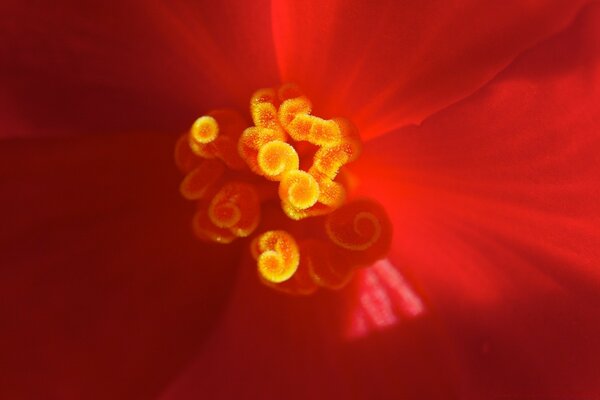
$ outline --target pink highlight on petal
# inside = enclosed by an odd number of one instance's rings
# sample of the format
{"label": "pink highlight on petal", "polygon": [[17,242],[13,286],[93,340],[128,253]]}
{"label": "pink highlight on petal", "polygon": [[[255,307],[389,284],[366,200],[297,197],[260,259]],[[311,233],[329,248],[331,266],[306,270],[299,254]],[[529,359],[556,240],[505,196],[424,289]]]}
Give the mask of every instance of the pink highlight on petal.
{"label": "pink highlight on petal", "polygon": [[412,289],[404,278],[399,272],[397,268],[393,266],[388,259],[378,261],[372,269],[379,275],[380,279],[386,283],[390,288],[389,293],[395,303],[402,311],[405,316],[411,317],[415,317],[424,312],[424,307],[423,303],[417,294]]}
{"label": "pink highlight on petal", "polygon": [[358,291],[358,300],[351,313],[349,324],[346,334],[351,339],[363,337],[375,331],[383,330],[393,326],[403,319],[408,319],[417,317],[425,311],[423,302],[394,265],[387,259],[376,262],[371,268],[363,270],[358,273],[359,286]]}
{"label": "pink highlight on petal", "polygon": [[364,282],[364,289],[361,293],[360,298],[360,303],[366,312],[369,322],[377,328],[383,328],[394,325],[398,322],[398,318],[394,310],[388,291],[376,273],[372,270],[367,270]]}

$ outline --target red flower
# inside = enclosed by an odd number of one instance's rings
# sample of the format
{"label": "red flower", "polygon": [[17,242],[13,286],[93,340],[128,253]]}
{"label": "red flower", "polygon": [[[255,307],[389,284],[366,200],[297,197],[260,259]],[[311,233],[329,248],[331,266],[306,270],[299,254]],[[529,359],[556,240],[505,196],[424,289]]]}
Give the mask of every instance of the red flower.
{"label": "red flower", "polygon": [[[600,241],[598,130],[600,7],[573,2],[447,2],[410,4],[355,2],[261,2],[139,4],[133,1],[115,5],[53,4],[49,6],[8,3],[1,6],[0,95],[3,140],[0,147],[3,218],[0,264],[2,270],[1,397],[12,398],[416,398],[587,398],[600,394],[595,365],[600,357],[599,277]],[[395,226],[391,260],[366,271],[346,289],[302,298],[279,295],[258,284],[245,247],[202,245],[189,232],[190,207],[178,194],[179,177],[171,159],[174,137],[159,132],[181,133],[200,114],[222,105],[244,109],[252,91],[282,81],[299,82],[323,114],[351,116],[368,142],[361,160],[351,167],[360,180],[360,191],[383,202]],[[344,336],[350,321],[363,336]]]}

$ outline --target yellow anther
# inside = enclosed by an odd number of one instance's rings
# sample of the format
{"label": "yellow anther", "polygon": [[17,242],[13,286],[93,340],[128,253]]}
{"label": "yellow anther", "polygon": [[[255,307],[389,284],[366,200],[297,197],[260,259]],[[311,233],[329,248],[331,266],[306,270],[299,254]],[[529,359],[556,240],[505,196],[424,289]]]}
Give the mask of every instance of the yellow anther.
{"label": "yellow anther", "polygon": [[320,193],[319,185],[313,176],[306,172],[299,170],[287,172],[280,183],[279,190],[279,194],[282,201],[289,204],[296,209],[303,210],[310,208],[316,203],[319,197]]}
{"label": "yellow anther", "polygon": [[284,212],[290,219],[298,221],[309,217],[316,216],[308,210],[299,209],[293,206],[288,202],[282,200],[281,205],[282,209]]}
{"label": "yellow anther", "polygon": [[[311,102],[305,97],[295,97],[284,101],[279,108],[278,115],[280,124],[292,135],[289,131],[289,127],[292,122],[299,116],[307,116],[311,113],[312,106]],[[305,140],[303,139],[296,139],[293,135],[292,137],[296,140]]]}
{"label": "yellow anther", "polygon": [[261,89],[254,93],[251,99],[250,106],[250,110],[253,122],[258,127],[271,129],[279,131],[281,127],[279,123],[277,108],[279,103],[276,91],[270,88],[268,89]]}
{"label": "yellow anther", "polygon": [[203,160],[197,167],[186,175],[180,186],[180,191],[184,198],[191,200],[196,200],[206,197],[210,190],[221,177],[225,171],[225,168],[221,162],[217,160]]}
{"label": "yellow anther", "polygon": [[299,267],[300,255],[297,243],[291,235],[284,231],[269,231],[262,234],[256,238],[252,247],[254,256],[257,260],[258,270],[262,278],[270,282],[278,283],[283,282],[291,278]]}
{"label": "yellow anther", "polygon": [[353,158],[354,150],[350,143],[343,143],[343,144],[327,147],[321,147],[315,154],[312,168],[315,172],[323,175],[331,179],[335,178],[339,172],[341,167],[348,163]]}
{"label": "yellow anther", "polygon": [[191,128],[188,136],[190,151],[200,158],[209,159],[218,158],[224,162],[228,168],[238,170],[245,168],[245,163],[240,157],[237,150],[237,144],[240,136],[245,126],[244,120],[237,112],[230,110],[215,110],[204,116],[198,118]]}
{"label": "yellow anther", "polygon": [[258,161],[258,154],[260,149],[268,143],[274,141],[286,141],[286,136],[284,132],[265,128],[255,127],[250,127],[243,131],[238,143],[238,153],[241,157],[255,174],[262,175],[263,173]]}
{"label": "yellow anther", "polygon": [[316,179],[319,185],[320,193],[318,201],[324,205],[328,206],[332,210],[337,208],[346,202],[346,190],[343,185],[330,179],[325,178],[323,179]]}
{"label": "yellow anther", "polygon": [[335,118],[332,120],[337,123],[341,131],[342,137],[347,141],[351,141],[358,151],[360,151],[361,143],[360,136],[357,128],[352,122],[345,118]]}
{"label": "yellow anther", "polygon": [[281,130],[278,119],[277,114],[277,109],[273,104],[269,103],[259,103],[252,106],[251,111],[253,121],[257,127],[261,127],[276,130]]}
{"label": "yellow anther", "polygon": [[342,139],[342,133],[340,128],[336,122],[332,120],[325,120],[317,117],[313,117],[313,122],[308,137],[308,141],[319,146],[329,146],[339,144]]}
{"label": "yellow anther", "polygon": [[219,126],[217,122],[213,117],[209,116],[202,116],[195,121],[191,128],[190,132],[191,136],[191,140],[198,143],[206,144],[212,142],[216,139],[219,134]]}
{"label": "yellow anther", "polygon": [[318,149],[314,155],[313,164],[309,171],[317,179],[322,193],[319,201],[335,209],[345,202],[346,190],[340,183],[333,181],[337,176],[344,165],[356,159],[361,149],[361,144],[359,139],[355,135],[355,129],[347,120],[339,119],[334,121],[340,128],[341,137],[338,144],[330,146],[323,146]]}
{"label": "yellow anther", "polygon": [[[252,235],[260,223],[261,207],[275,206],[274,200],[279,197],[282,211],[268,212],[264,226],[271,226],[280,219],[302,240],[298,241],[284,230],[272,230],[253,237],[250,250],[256,260],[260,279],[268,286],[290,294],[311,294],[319,287],[337,289],[347,284],[356,268],[372,264],[389,250],[391,239],[391,225],[383,209],[374,202],[363,200],[347,203],[347,197],[353,187],[344,166],[357,159],[361,151],[361,143],[356,126],[343,118],[327,119],[312,115],[312,103],[295,85],[285,84],[277,88],[260,89],[253,94],[250,103],[250,116],[254,125],[249,127],[243,117],[234,110],[214,110],[195,121],[188,133],[177,141],[175,157],[178,168],[186,174],[180,188],[184,198],[197,201],[198,210],[193,219],[193,230],[200,239],[221,243],[229,243],[236,239]],[[303,224],[293,222],[306,218],[313,219]]]}
{"label": "yellow anther", "polygon": [[286,130],[292,139],[296,141],[308,141],[315,117],[307,114],[298,114],[292,121],[291,123],[287,125]]}
{"label": "yellow anther", "polygon": [[281,180],[283,175],[289,171],[298,170],[299,166],[299,157],[294,147],[287,143],[278,140],[274,141],[271,141],[260,147],[257,157],[258,165],[263,175],[269,179],[278,181]]}
{"label": "yellow anther", "polygon": [[229,229],[232,234],[238,237],[245,237],[251,234],[257,228],[260,218],[260,205],[258,196],[253,186],[249,184],[238,182],[230,182],[221,188],[218,193],[214,196],[208,208],[208,214],[209,218],[215,226],[220,228]]}
{"label": "yellow anther", "polygon": [[[305,252],[303,248],[303,243],[299,243],[300,253],[300,261],[297,269],[291,278],[283,282],[277,283],[272,282],[265,279],[259,274],[262,282],[266,285],[281,292],[294,295],[309,295],[315,292],[318,288],[318,286],[310,275],[307,263],[308,259],[304,256]],[[256,259],[260,253],[259,249],[252,249]]]}

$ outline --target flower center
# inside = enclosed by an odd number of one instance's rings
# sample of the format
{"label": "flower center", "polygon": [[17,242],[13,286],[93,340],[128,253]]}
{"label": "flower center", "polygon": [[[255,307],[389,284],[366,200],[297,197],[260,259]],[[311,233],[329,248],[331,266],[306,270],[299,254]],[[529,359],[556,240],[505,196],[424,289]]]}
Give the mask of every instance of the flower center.
{"label": "flower center", "polygon": [[356,268],[370,265],[385,255],[389,249],[392,232],[390,221],[382,207],[368,199],[351,199],[345,165],[356,160],[361,153],[361,142],[356,127],[344,118],[325,119],[312,115],[312,104],[295,85],[285,84],[278,88],[267,88],[256,91],[250,99],[250,113],[253,125],[249,126],[242,115],[235,111],[226,109],[214,110],[196,120],[189,131],[178,140],[175,151],[176,164],[185,175],[180,187],[183,197],[197,202],[197,211],[193,218],[193,229],[199,239],[227,244],[239,238],[252,237],[250,246],[261,280],[268,286],[293,294],[311,294],[319,287],[336,289],[346,285]]}

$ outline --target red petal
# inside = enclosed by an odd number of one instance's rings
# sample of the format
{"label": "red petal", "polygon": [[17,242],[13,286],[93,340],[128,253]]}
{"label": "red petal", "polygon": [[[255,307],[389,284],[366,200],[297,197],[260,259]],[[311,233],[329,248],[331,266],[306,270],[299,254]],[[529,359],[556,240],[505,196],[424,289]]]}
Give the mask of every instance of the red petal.
{"label": "red petal", "polygon": [[393,259],[426,290],[432,308],[445,320],[461,364],[462,398],[489,398],[494,396],[571,397],[595,397],[600,391],[595,367],[600,356],[600,270],[600,121],[597,116],[600,99],[600,5],[589,6],[569,30],[527,52],[484,88],[471,97],[431,117],[419,127],[409,127],[371,142],[354,170],[362,176],[364,192],[379,198],[387,207],[396,226]]}
{"label": "red petal", "polygon": [[0,97],[0,104],[6,102],[10,105],[12,118],[20,121],[11,131],[3,130],[0,136],[37,135],[45,133],[127,131],[173,131],[187,128],[196,117],[208,109],[243,101],[241,105],[246,110],[248,97],[258,85],[272,85],[277,72],[272,46],[268,1],[241,2],[237,1],[155,2],[127,0],[113,4],[63,0],[57,2],[32,4],[20,1],[4,1],[0,7],[0,85],[4,92]]}
{"label": "red petal", "polygon": [[412,320],[357,340],[348,340],[343,333],[348,305],[345,299],[356,295],[352,286],[341,292],[321,291],[310,297],[295,297],[278,293],[258,282],[255,264],[248,262],[244,267],[224,318],[209,341],[196,359],[164,393],[162,399],[192,399],[196,398],[229,399],[239,398],[262,399],[454,399],[449,381],[452,375],[439,345],[441,339],[435,323],[426,317]]}
{"label": "red petal", "polygon": [[358,124],[364,137],[369,138],[409,123],[420,122],[423,118],[471,93],[492,77],[522,51],[543,38],[558,31],[572,20],[582,1],[520,1],[484,2],[473,0],[410,2],[391,0],[381,2],[331,0],[315,2],[276,0],[273,4],[273,28],[278,60],[283,79],[295,81],[312,93],[327,113],[352,117]]}
{"label": "red petal", "polygon": [[194,239],[190,228],[193,206],[182,199],[178,192],[179,175],[172,159],[174,137],[145,134],[132,135],[80,136],[76,138],[3,141],[0,148],[2,227],[0,235],[0,314],[2,318],[0,367],[2,378],[0,398],[40,398],[84,399],[151,398],[194,353],[212,327],[226,297],[239,261],[237,246],[206,246]]}

